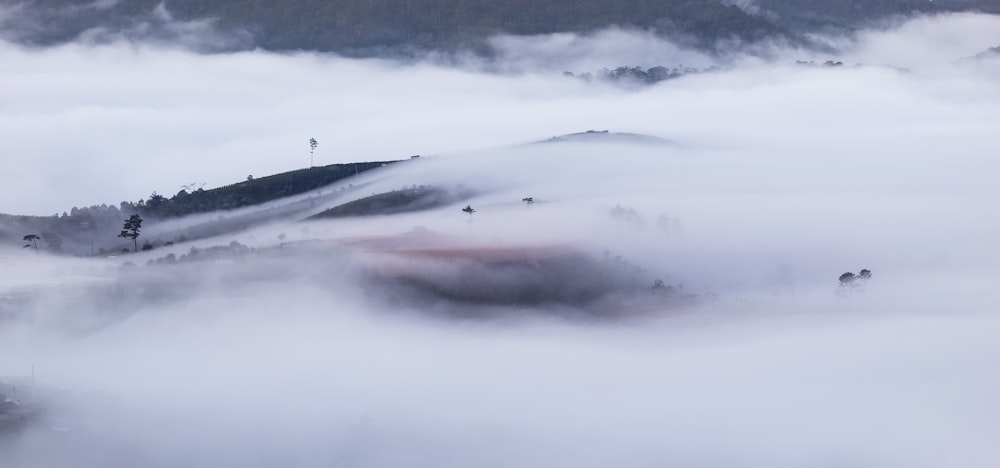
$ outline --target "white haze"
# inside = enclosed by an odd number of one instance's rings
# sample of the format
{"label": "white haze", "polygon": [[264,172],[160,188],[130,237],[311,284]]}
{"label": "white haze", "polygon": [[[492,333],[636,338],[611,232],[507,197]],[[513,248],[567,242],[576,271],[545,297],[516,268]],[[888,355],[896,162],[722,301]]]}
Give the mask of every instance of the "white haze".
{"label": "white haze", "polygon": [[[841,58],[785,50],[773,65],[747,58],[735,69],[687,77],[642,89],[587,84],[558,73],[624,65],[696,65],[695,54],[666,43],[645,64],[590,56],[582,50],[613,51],[623,43],[657,47],[649,36],[612,32],[587,38],[500,39],[514,72],[494,76],[467,69],[304,54],[280,55],[255,52],[210,56],[124,44],[28,50],[5,44],[0,128],[5,170],[0,175],[0,211],[44,214],[82,205],[174,192],[190,181],[215,185],[308,165],[308,137],[319,139],[316,164],[436,155],[385,169],[349,198],[421,184],[464,185],[482,192],[452,207],[397,216],[268,226],[196,244],[240,242],[272,248],[281,232],[294,241],[398,234],[419,226],[478,245],[566,244],[597,255],[606,250],[711,300],[610,320],[573,320],[549,308],[527,308],[510,315],[459,304],[464,320],[429,313],[414,302],[385,302],[350,258],[278,248],[279,256],[237,266],[207,262],[165,272],[162,281],[180,285],[158,303],[110,305],[97,286],[134,275],[115,260],[63,259],[16,250],[0,252],[2,294],[47,287],[29,315],[0,329],[0,375],[25,374],[34,363],[42,386],[66,388],[52,397],[64,420],[0,441],[0,467],[335,466],[507,466],[992,467],[1000,464],[999,292],[997,124],[1000,120],[1000,59],[961,60],[1000,44],[1000,18],[962,15],[915,20],[889,32],[862,33]],[[662,146],[611,141],[512,145],[590,129],[650,134],[673,142]],[[863,294],[835,294],[838,274],[865,268],[875,271]],[[616,222],[607,214],[616,204],[637,209],[647,226]],[[792,61],[835,59],[873,67],[799,68]],[[924,55],[897,47],[930,35],[949,39],[923,47]],[[666,234],[655,226],[661,214],[683,223]],[[108,307],[125,307],[128,315],[106,323]],[[137,263],[166,254],[163,249],[131,258]],[[457,210],[468,202],[478,210],[471,218]],[[529,195],[540,201],[528,208],[518,200]],[[602,47],[573,45],[604,40]]]}
{"label": "white haze", "polygon": [[[988,78],[995,67],[976,73],[967,66],[953,80],[941,81],[933,72],[954,68],[954,62],[1000,44],[1000,21],[993,17],[958,15],[907,23],[893,33],[862,34],[860,43],[845,45],[844,61],[909,67],[915,74],[903,77],[872,69],[852,74],[796,72],[768,66],[670,82],[638,93],[563,79],[561,71],[583,72],[622,65],[706,67],[712,59],[645,35],[611,31],[586,37],[558,36],[529,39],[496,39],[500,61],[519,73],[495,76],[464,69],[308,54],[279,55],[260,52],[203,55],[139,44],[69,45],[45,49],[27,49],[0,43],[4,87],[0,97],[0,139],[7,168],[0,176],[0,212],[47,215],[79,206],[147,198],[153,189],[169,197],[191,182],[214,186],[309,165],[308,138],[319,140],[315,164],[402,158],[415,154],[441,153],[527,141],[589,129],[643,132],[693,143],[712,141],[732,144],[756,135],[800,142],[815,128],[785,125],[810,113],[833,129],[855,124],[853,109],[879,98],[876,119],[903,117],[921,125],[942,120],[935,113],[913,115],[912,108],[928,105],[947,111],[966,112],[951,98],[989,103],[981,92],[996,94]],[[929,36],[944,38],[936,47],[918,47],[927,54],[924,61],[913,60],[913,51],[895,44],[910,44]],[[786,49],[774,63],[785,66],[798,59],[827,60],[833,57]],[[753,128],[755,122],[774,130]]]}

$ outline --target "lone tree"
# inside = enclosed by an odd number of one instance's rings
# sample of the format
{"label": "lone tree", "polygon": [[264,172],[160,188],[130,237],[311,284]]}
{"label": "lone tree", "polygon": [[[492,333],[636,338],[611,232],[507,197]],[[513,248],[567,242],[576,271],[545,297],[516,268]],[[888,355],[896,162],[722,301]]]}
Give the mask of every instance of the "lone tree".
{"label": "lone tree", "polygon": [[310,138],[309,140],[310,150],[310,167],[313,167],[313,158],[314,152],[318,145],[318,141],[314,138]]}
{"label": "lone tree", "polygon": [[849,286],[853,284],[857,277],[853,272],[847,272],[840,275],[839,280],[841,286]]}
{"label": "lone tree", "polygon": [[118,237],[132,239],[134,243],[134,252],[138,252],[137,238],[139,237],[141,225],[143,220],[138,214],[134,214],[124,221],[123,230],[119,233]]}
{"label": "lone tree", "polygon": [[39,240],[40,236],[33,234],[28,234],[23,237],[23,241],[30,242],[32,243],[22,247],[24,248],[29,248],[33,247],[37,255],[38,253],[37,240]]}

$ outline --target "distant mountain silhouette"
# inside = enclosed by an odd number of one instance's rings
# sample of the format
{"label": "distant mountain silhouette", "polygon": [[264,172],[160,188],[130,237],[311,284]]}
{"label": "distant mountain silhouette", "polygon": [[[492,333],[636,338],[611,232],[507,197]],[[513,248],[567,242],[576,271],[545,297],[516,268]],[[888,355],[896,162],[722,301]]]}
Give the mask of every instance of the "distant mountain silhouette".
{"label": "distant mountain silhouette", "polygon": [[[33,0],[12,11],[4,26],[4,37],[24,43],[43,45],[74,40],[82,35],[91,38],[133,37],[178,42],[209,49],[246,49],[335,51],[351,55],[405,54],[428,49],[469,49],[487,52],[484,38],[501,33],[524,35],[564,32],[586,32],[613,26],[650,30],[695,45],[710,48],[720,41],[751,41],[774,36],[806,42],[806,33],[833,28],[851,29],[891,16],[957,11],[980,11],[1000,13],[1000,3],[993,0],[747,0],[579,0],[551,2],[528,0],[319,0],[187,0],[136,0],[82,4],[75,0]],[[222,33],[201,41],[195,36],[208,30]],[[191,22],[200,28],[175,28],[177,21]]]}

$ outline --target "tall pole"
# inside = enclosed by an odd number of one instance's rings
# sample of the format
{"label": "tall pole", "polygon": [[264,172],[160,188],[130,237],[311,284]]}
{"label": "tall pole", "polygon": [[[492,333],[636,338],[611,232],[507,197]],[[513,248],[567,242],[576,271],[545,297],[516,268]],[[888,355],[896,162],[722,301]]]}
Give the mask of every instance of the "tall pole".
{"label": "tall pole", "polygon": [[317,140],[314,138],[310,138],[309,142],[310,146],[310,168],[312,168],[314,164],[314,152],[318,144]]}

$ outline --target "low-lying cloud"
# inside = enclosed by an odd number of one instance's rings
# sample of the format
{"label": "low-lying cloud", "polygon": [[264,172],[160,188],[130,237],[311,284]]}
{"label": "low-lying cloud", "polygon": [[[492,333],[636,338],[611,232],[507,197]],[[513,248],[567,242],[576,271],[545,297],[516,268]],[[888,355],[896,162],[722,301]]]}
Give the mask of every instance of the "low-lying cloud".
{"label": "low-lying cloud", "polygon": [[[0,434],[0,464],[7,466],[573,466],[996,466],[997,365],[998,239],[995,123],[1000,121],[1000,57],[961,60],[1000,44],[996,17],[959,15],[916,19],[890,31],[859,33],[838,57],[784,49],[772,61],[743,57],[718,70],[637,88],[563,77],[560,72],[627,65],[712,65],[712,59],[642,34],[611,31],[588,37],[497,38],[503,74],[482,73],[482,62],[457,67],[309,54],[240,53],[208,55],[138,44],[69,45],[43,49],[0,45],[4,69],[0,129],[6,170],[0,176],[0,212],[44,214],[83,205],[171,193],[194,181],[212,186],[308,165],[308,138],[317,138],[316,164],[424,156],[353,179],[359,188],[322,201],[332,206],[369,195],[421,185],[470,189],[468,199],[445,207],[397,215],[300,223],[287,220],[120,258],[79,260],[10,247],[0,251],[0,375],[37,374],[35,387],[21,379],[19,394],[46,414],[28,428]],[[426,286],[442,278],[489,292],[517,285],[517,272],[546,272],[551,258],[580,269],[546,278],[555,290],[594,269],[612,292],[584,304],[554,296],[518,300]],[[662,142],[596,133],[567,141],[521,144],[590,129],[653,135]],[[866,268],[875,273],[864,285],[838,286],[837,275]],[[939,38],[919,55],[895,46],[929,34]],[[677,300],[661,301],[654,280],[671,287]],[[177,226],[201,222],[219,214],[176,221]]]}
{"label": "low-lying cloud", "polygon": [[[4,149],[13,164],[3,174],[1,211],[34,214],[65,211],[74,206],[138,199],[155,190],[168,196],[191,182],[222,185],[257,175],[304,167],[309,163],[307,139],[319,140],[316,163],[405,158],[413,154],[442,153],[521,142],[590,129],[642,132],[690,143],[744,141],[742,133],[757,133],[770,140],[799,140],[812,128],[787,124],[814,115],[836,131],[841,121],[850,126],[873,94],[881,121],[897,117],[934,123],[938,113],[911,113],[926,103],[960,114],[969,99],[987,103],[996,91],[989,83],[997,61],[962,66],[951,81],[928,79],[922,71],[956,67],[954,61],[977,54],[1000,42],[988,29],[995,17],[959,15],[917,20],[889,33],[874,34],[842,59],[850,66],[857,62],[910,67],[912,75],[868,69],[848,73],[795,70],[784,66],[798,60],[837,58],[789,51],[776,64],[688,78],[635,92],[563,79],[561,71],[593,71],[597,66],[706,66],[710,58],[639,33],[609,32],[590,37],[556,36],[535,39],[498,39],[500,57],[521,73],[497,75],[419,64],[405,65],[383,60],[351,60],[315,54],[280,55],[261,52],[204,55],[140,44],[70,45],[44,49],[25,49],[8,43],[2,46],[6,82],[2,116]],[[922,63],[892,45],[941,31],[970,30],[961,40],[942,41]],[[961,102],[947,100],[949,93],[963,93]]]}

